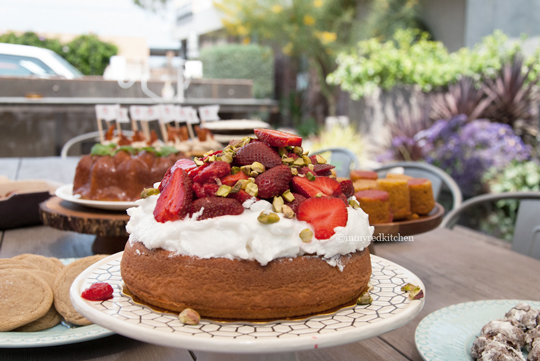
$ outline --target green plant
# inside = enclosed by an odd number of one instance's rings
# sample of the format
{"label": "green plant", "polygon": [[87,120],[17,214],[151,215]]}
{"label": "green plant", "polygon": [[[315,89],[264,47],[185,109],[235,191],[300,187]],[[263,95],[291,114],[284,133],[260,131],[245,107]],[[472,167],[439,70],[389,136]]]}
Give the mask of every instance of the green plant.
{"label": "green plant", "polygon": [[33,32],[26,32],[19,35],[14,32],[7,32],[7,33],[0,35],[0,43],[4,43],[24,45],[40,47],[48,49],[53,51],[61,55],[63,54],[63,46],[61,42],[57,39],[53,39],[47,38],[40,36]]}
{"label": "green plant", "polygon": [[102,75],[106,67],[109,63],[110,57],[115,55],[118,53],[118,49],[115,45],[101,41],[97,36],[93,34],[81,35],[77,37],[70,42],[66,44],[68,49],[64,57],[69,62],[86,75]]}
{"label": "green plant", "polygon": [[494,77],[503,64],[513,58],[520,49],[520,44],[516,43],[512,46],[504,46],[508,39],[502,32],[496,31],[491,35],[484,38],[482,43],[471,49],[463,48],[456,52],[450,54],[442,43],[430,40],[429,34],[415,29],[396,30],[392,39],[384,41],[377,38],[373,38],[359,42],[355,50],[351,53],[341,53],[337,58],[338,67],[336,71],[329,75],[327,79],[329,83],[341,85],[342,89],[349,92],[354,99],[358,99],[366,95],[374,93],[378,89],[388,90],[399,84],[408,84],[417,85],[424,91],[428,92],[438,87],[443,87],[456,82],[463,76],[468,76],[479,82],[483,77]]}
{"label": "green plant", "polygon": [[253,79],[253,95],[258,98],[270,97],[273,95],[274,83],[274,57],[271,48],[253,44],[249,45],[233,44],[227,44],[203,49],[201,50],[200,59],[203,63],[204,78],[240,79]]}

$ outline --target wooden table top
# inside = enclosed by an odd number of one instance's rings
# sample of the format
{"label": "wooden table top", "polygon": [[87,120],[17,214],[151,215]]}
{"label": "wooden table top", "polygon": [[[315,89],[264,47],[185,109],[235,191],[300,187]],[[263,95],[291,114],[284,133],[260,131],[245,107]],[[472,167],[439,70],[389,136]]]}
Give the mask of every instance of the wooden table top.
{"label": "wooden table top", "polygon": [[[414,343],[414,332],[419,322],[431,312],[450,305],[469,301],[493,299],[520,299],[540,301],[540,288],[537,283],[540,272],[540,261],[511,251],[508,246],[500,242],[463,229],[450,230],[438,228],[430,232],[414,236],[411,242],[380,242],[375,245],[376,254],[406,268],[417,275],[426,286],[426,300],[424,308],[414,320],[405,326],[377,337],[347,345],[297,353],[296,358],[301,361],[330,360],[421,360]],[[188,361],[193,359],[188,351],[149,344],[117,335],[69,345],[40,348],[0,349],[0,360],[163,360]],[[62,231],[43,226],[36,226],[3,231],[0,235],[0,259],[24,253],[32,253],[62,258],[91,256],[94,236]],[[77,159],[41,158],[41,162],[36,159],[0,159],[0,175],[6,175],[12,179],[31,179],[42,178],[71,183]],[[44,169],[59,169],[58,174],[45,173]]]}

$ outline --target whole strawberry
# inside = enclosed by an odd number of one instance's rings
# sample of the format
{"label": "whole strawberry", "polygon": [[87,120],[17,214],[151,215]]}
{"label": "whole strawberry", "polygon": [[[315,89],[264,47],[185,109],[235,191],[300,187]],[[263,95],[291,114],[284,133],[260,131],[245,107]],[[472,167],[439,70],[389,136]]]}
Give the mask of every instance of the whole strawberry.
{"label": "whole strawberry", "polygon": [[340,182],[340,185],[342,192],[347,198],[353,196],[355,192],[353,184],[351,180],[345,180]]}
{"label": "whole strawberry", "polygon": [[266,144],[262,142],[250,142],[250,143],[240,148],[236,153],[235,162],[240,165],[250,165],[254,162],[258,162],[262,164],[267,168],[271,168],[276,167],[282,165],[281,157],[279,155],[273,148]]}
{"label": "whole strawberry", "polygon": [[231,198],[210,197],[195,200],[192,204],[190,214],[196,213],[197,212],[204,208],[203,212],[196,220],[201,220],[227,215],[238,215],[243,213],[244,209],[242,205],[236,200]]}
{"label": "whole strawberry", "polygon": [[295,199],[291,202],[286,204],[296,213],[298,212],[298,209],[301,203],[307,199],[307,198],[302,195],[298,193],[292,193]]}
{"label": "whole strawberry", "polygon": [[259,175],[255,180],[258,187],[258,196],[261,198],[270,198],[281,195],[283,193],[289,188],[289,182],[291,181],[292,177],[291,171],[289,167],[285,165],[281,165],[270,169]]}

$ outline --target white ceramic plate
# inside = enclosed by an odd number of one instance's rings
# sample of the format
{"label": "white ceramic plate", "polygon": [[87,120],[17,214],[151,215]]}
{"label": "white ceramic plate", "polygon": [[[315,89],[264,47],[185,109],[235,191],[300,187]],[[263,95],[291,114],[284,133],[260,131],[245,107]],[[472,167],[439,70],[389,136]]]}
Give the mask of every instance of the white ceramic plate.
{"label": "white ceramic plate", "polygon": [[[121,292],[123,283],[120,273],[120,261],[123,253],[117,253],[97,263],[85,271],[73,282],[70,292],[72,302],[77,311],[93,322],[128,337],[164,346],[184,348],[196,351],[206,351],[232,353],[264,353],[289,352],[335,346],[358,341],[379,335],[403,326],[416,317],[423,307],[424,299],[412,301],[400,290],[401,286],[409,282],[419,285],[424,289],[422,282],[411,272],[396,264],[376,256],[372,256],[373,275],[371,279],[373,303],[342,310],[332,315],[315,316],[301,321],[277,321],[254,325],[249,323],[216,323],[202,319],[198,325],[191,326],[180,323],[176,314],[157,312],[145,306],[135,303]],[[110,283],[114,289],[113,299],[100,302],[93,302],[85,300],[80,297],[81,292],[97,281]]]}
{"label": "white ceramic plate", "polygon": [[435,311],[424,318],[417,327],[415,335],[416,346],[423,360],[430,361],[472,361],[470,350],[474,341],[479,334],[482,327],[490,321],[504,317],[506,312],[519,303],[529,303],[531,307],[540,309],[540,301],[506,300],[486,300],[480,301],[463,303],[454,305]]}
{"label": "white ceramic plate", "polygon": [[56,189],[55,195],[64,200],[72,202],[78,204],[90,207],[99,209],[120,211],[125,210],[131,207],[135,207],[137,203],[133,202],[111,201],[100,201],[81,199],[77,196],[72,193],[73,188],[73,184],[68,184],[60,187]]}
{"label": "white ceramic plate", "polygon": [[[104,337],[114,334],[113,332],[95,324],[86,326],[69,326],[66,324],[59,324],[54,327],[49,329],[36,332],[0,332],[0,348],[22,348],[41,347],[62,345],[87,341]],[[78,258],[61,259],[63,264],[69,264]]]}

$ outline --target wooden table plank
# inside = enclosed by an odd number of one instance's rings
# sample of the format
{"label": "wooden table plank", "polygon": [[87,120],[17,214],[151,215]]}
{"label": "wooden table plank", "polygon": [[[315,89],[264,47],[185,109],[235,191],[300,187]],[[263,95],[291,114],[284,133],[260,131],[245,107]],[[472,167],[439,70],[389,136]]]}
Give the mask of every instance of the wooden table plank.
{"label": "wooden table plank", "polygon": [[366,360],[373,361],[386,361],[390,360],[395,361],[405,361],[409,359],[402,355],[391,346],[380,338],[377,337],[355,343],[341,346],[295,353],[298,361],[350,361]]}
{"label": "wooden table plank", "polygon": [[397,263],[415,273],[426,285],[426,302],[423,310],[410,324],[386,334],[381,337],[412,360],[422,360],[414,344],[414,335],[417,325],[425,316],[434,311],[458,303],[488,299],[511,299],[540,300],[540,288],[532,285],[537,285],[540,272],[540,261],[488,243],[447,229],[439,229],[415,237],[413,242],[378,243],[375,247],[377,255]]}
{"label": "wooden table plank", "polygon": [[80,157],[67,157],[66,159],[62,159],[59,157],[39,157],[35,158],[22,158],[21,166],[18,175],[18,179],[40,179],[57,181],[63,184],[69,184],[73,182],[76,167]]}
{"label": "wooden table plank", "polygon": [[21,162],[21,158],[0,158],[0,175],[8,177],[11,180],[15,180],[17,176],[17,171],[19,167],[19,163]]}

